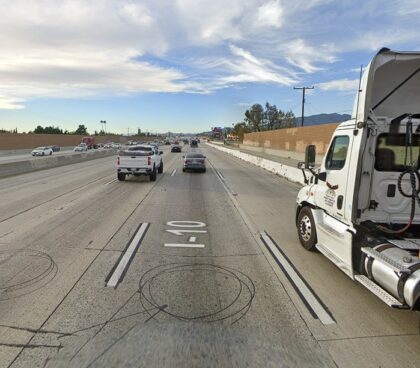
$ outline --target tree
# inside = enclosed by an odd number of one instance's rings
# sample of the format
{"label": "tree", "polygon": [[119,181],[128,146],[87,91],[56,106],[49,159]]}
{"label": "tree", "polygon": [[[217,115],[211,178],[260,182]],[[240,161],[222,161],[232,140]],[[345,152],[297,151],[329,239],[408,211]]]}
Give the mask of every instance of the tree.
{"label": "tree", "polygon": [[42,126],[38,125],[34,130],[33,133],[36,134],[43,134],[44,132],[44,128]]}
{"label": "tree", "polygon": [[243,141],[244,134],[250,132],[250,131],[244,122],[239,122],[234,125],[232,132],[238,137],[240,141]]}
{"label": "tree", "polygon": [[281,111],[280,122],[280,128],[287,128],[296,127],[296,118],[294,114],[290,109],[289,111],[285,112]]}
{"label": "tree", "polygon": [[64,134],[62,129],[58,128],[60,127],[50,126],[46,126],[45,128],[39,125],[38,125],[33,132],[35,134]]}
{"label": "tree", "polygon": [[278,114],[282,111],[277,109],[276,105],[271,105],[270,103],[266,102],[265,106],[264,117],[264,127],[266,130],[270,130],[277,129],[280,127],[280,114]]}
{"label": "tree", "polygon": [[84,124],[80,124],[77,129],[76,128],[75,134],[80,135],[89,135],[89,132],[88,134],[87,129]]}
{"label": "tree", "polygon": [[263,107],[259,104],[253,104],[250,110],[246,110],[245,115],[245,121],[251,131],[261,131],[263,124],[263,119],[264,111]]}

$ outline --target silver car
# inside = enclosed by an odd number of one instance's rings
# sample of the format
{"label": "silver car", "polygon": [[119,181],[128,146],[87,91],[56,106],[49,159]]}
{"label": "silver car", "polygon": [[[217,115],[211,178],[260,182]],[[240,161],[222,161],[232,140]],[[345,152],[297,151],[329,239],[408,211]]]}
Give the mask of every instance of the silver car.
{"label": "silver car", "polygon": [[80,152],[87,151],[88,149],[87,145],[83,143],[81,144],[80,144],[74,148],[75,153],[76,152]]}
{"label": "silver car", "polygon": [[183,156],[184,159],[183,164],[183,172],[186,172],[187,170],[196,171],[206,172],[206,168],[205,159],[207,157],[200,153],[190,152],[192,153],[187,153],[186,156]]}

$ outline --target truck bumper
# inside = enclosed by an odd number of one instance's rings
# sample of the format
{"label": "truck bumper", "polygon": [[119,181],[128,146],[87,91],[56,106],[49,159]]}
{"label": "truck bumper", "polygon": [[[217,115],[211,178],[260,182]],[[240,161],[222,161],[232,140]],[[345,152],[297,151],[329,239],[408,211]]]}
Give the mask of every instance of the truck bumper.
{"label": "truck bumper", "polygon": [[152,173],[152,169],[148,168],[118,168],[117,171],[119,173],[123,173],[128,175],[132,174],[143,175],[148,175]]}

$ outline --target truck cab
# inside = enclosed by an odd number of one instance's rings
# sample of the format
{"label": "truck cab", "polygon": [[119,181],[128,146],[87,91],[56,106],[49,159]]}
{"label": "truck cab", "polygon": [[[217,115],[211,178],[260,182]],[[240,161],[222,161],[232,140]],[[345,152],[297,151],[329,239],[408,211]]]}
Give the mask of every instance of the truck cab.
{"label": "truck cab", "polygon": [[[300,242],[308,250],[319,250],[351,278],[359,282],[392,307],[420,309],[420,187],[419,164],[420,130],[420,52],[397,52],[382,48],[366,69],[356,96],[351,120],[341,123],[334,132],[320,168],[314,168],[314,147],[307,147],[305,161],[299,165],[304,171],[306,184],[300,191],[297,197],[296,223]],[[309,169],[310,177],[305,176]]]}

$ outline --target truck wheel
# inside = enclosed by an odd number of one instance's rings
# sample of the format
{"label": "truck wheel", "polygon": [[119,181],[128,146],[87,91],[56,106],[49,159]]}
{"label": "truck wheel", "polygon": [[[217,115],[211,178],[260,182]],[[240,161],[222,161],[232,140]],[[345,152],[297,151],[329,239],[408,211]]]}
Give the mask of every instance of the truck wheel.
{"label": "truck wheel", "polygon": [[163,173],[163,163],[162,160],[158,169],[158,173],[160,174]]}
{"label": "truck wheel", "polygon": [[154,165],[153,171],[150,175],[150,181],[156,181],[157,173],[156,167]]}
{"label": "truck wheel", "polygon": [[126,174],[124,173],[117,173],[117,177],[119,181],[125,181],[126,177]]}
{"label": "truck wheel", "polygon": [[317,242],[316,226],[313,217],[311,209],[308,207],[303,207],[299,214],[297,223],[299,240],[304,248],[309,251],[315,251]]}

